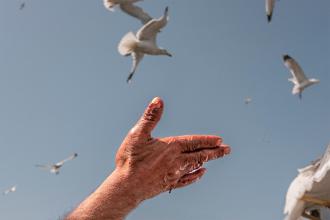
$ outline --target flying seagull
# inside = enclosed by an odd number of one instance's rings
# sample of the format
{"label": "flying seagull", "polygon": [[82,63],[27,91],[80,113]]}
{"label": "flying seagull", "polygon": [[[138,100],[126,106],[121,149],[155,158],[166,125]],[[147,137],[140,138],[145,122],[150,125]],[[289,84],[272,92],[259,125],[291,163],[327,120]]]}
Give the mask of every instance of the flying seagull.
{"label": "flying seagull", "polygon": [[128,84],[130,82],[136,70],[139,63],[143,58],[144,54],[153,55],[166,55],[171,57],[172,55],[166,50],[158,47],[156,41],[157,34],[162,28],[166,26],[168,19],[168,7],[166,7],[165,11],[163,16],[158,19],[153,19],[146,24],[141,28],[138,31],[136,35],[131,32],[127,33],[121,40],[118,46],[118,50],[121,55],[126,56],[131,55],[133,60],[133,64],[129,75],[127,79]]}
{"label": "flying seagull", "polygon": [[17,186],[15,186],[17,185],[13,186],[3,192],[3,195],[7,195],[8,194],[16,191]]}
{"label": "flying seagull", "polygon": [[275,0],[266,0],[266,13],[268,22],[270,23],[272,19],[273,12],[275,5]]}
{"label": "flying seagull", "polygon": [[143,10],[143,9],[139,7],[134,4],[135,3],[143,0],[103,0],[105,8],[106,8],[111,11],[114,11],[114,7],[118,4],[121,10],[129,15],[138,19],[144,24],[148,23],[151,19],[152,21],[152,17],[144,11]]}
{"label": "flying seagull", "polygon": [[252,102],[252,98],[250,97],[246,97],[244,101],[245,104],[247,105],[251,103]]}
{"label": "flying seagull", "polygon": [[317,79],[311,78],[312,79],[307,78],[304,73],[302,69],[299,65],[293,58],[286,54],[284,55],[283,56],[283,60],[285,65],[289,70],[291,73],[293,77],[294,78],[287,79],[290,81],[294,84],[293,91],[292,89],[292,94],[299,94],[299,98],[301,99],[302,97],[302,93],[304,89],[312,85],[321,82]]}
{"label": "flying seagull", "polygon": [[75,153],[74,154],[67,158],[61,161],[54,164],[48,165],[36,165],[36,167],[38,167],[42,169],[46,170],[52,173],[55,173],[57,175],[64,164],[65,163],[68,161],[75,159],[78,155],[79,154]]}
{"label": "flying seagull", "polygon": [[25,2],[21,3],[21,4],[19,9],[22,10],[25,8]]}
{"label": "flying seagull", "polygon": [[318,208],[322,207],[328,209],[330,208],[330,143],[325,153],[322,158],[314,162],[310,165],[304,168],[298,170],[299,173],[297,177],[294,179],[289,188],[286,197],[286,202],[284,212],[286,216],[286,220],[299,220],[302,216],[311,219],[316,218],[321,213],[320,210],[317,212]]}

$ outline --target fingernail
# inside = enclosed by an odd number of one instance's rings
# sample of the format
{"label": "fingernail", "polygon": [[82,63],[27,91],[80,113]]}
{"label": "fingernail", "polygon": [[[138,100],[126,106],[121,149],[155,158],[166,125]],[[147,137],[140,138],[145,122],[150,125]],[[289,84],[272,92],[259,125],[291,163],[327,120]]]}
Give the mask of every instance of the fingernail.
{"label": "fingernail", "polygon": [[162,100],[158,97],[157,97],[153,99],[149,105],[148,109],[148,113],[149,112],[152,114],[159,114],[157,113],[161,110],[162,106]]}
{"label": "fingernail", "polygon": [[160,100],[162,100],[158,97],[156,97],[150,102],[155,105],[159,105],[160,104]]}

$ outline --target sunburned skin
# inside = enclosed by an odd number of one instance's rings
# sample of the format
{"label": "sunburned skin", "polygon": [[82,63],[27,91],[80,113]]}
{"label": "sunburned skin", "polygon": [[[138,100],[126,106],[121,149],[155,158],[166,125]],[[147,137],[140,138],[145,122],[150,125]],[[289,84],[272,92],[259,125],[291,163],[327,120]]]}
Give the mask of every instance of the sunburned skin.
{"label": "sunburned skin", "polygon": [[212,160],[221,158],[229,154],[231,150],[229,146],[222,143],[222,139],[218,136],[210,135],[189,135],[172,137],[156,138],[152,137],[151,133],[161,118],[164,107],[163,101],[157,97],[149,104],[141,118],[137,123],[129,132],[117,152],[116,157],[116,168],[108,178],[102,183],[100,187],[83,202],[65,219],[68,220],[119,220],[123,219],[135,208],[143,201],[156,196],[160,193],[187,186],[197,181],[205,174],[206,170],[203,166],[204,163]]}

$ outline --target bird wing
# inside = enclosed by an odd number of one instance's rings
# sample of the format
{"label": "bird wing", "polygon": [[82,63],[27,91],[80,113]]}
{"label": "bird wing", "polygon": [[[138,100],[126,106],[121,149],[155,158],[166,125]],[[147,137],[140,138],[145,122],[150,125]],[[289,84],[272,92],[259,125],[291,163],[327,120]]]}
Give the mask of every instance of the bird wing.
{"label": "bird wing", "polygon": [[294,179],[292,183],[291,183],[286,196],[286,201],[284,210],[284,214],[291,215],[293,214],[291,213],[300,213],[301,216],[302,207],[303,208],[304,207],[304,203],[300,200],[304,195],[304,194],[312,188],[313,182],[312,177],[315,169],[315,165],[311,165],[299,170],[298,176]]}
{"label": "bird wing", "polygon": [[330,171],[330,144],[329,144],[326,151],[324,155],[320,161],[320,163],[319,167],[314,176],[314,181],[317,182],[321,182]]}
{"label": "bird wing", "polygon": [[42,165],[39,164],[35,165],[37,167],[45,170],[49,170],[52,169],[52,165]]}
{"label": "bird wing", "polygon": [[287,55],[284,55],[284,63],[287,68],[288,68],[291,73],[293,77],[299,84],[307,80],[307,78],[304,73],[304,72],[298,63],[291,57]]}
{"label": "bird wing", "polygon": [[131,3],[121,3],[120,6],[121,10],[133,17],[137,18],[138,19],[143,23],[141,24],[145,24],[148,23],[151,19],[152,21],[152,17],[144,11],[143,10],[143,9]]}
{"label": "bird wing", "polygon": [[275,0],[266,0],[266,13],[269,18],[269,22],[271,19],[272,15],[275,4]]}
{"label": "bird wing", "polygon": [[75,152],[74,154],[67,158],[61,161],[56,163],[56,166],[61,166],[66,162],[72,160],[78,156],[77,152],[76,154]]}
{"label": "bird wing", "polygon": [[132,78],[135,73],[136,69],[137,69],[138,65],[143,58],[144,57],[144,53],[138,53],[135,52],[131,53],[133,63],[132,61],[132,67],[129,75],[127,79],[128,84],[130,82]]}
{"label": "bird wing", "polygon": [[163,16],[157,19],[153,19],[151,20],[147,23],[138,31],[136,37],[137,35],[138,40],[144,41],[144,40],[148,41],[152,41],[155,45],[156,43],[156,38],[157,34],[162,28],[166,26],[168,19],[168,7],[166,7],[165,11]]}
{"label": "bird wing", "polygon": [[[315,165],[315,170],[313,174],[312,181],[313,184],[311,189],[305,194],[308,197],[317,199],[321,201],[330,201],[330,192],[329,188],[330,184],[330,146],[328,146],[325,153],[324,154],[321,159],[319,159]],[[310,202],[307,206],[313,206],[314,202]]]}

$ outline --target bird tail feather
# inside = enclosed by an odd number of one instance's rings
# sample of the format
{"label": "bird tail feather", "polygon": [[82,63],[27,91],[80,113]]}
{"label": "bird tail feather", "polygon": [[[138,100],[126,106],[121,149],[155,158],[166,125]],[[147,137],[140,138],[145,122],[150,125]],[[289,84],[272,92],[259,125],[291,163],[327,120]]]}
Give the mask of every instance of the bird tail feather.
{"label": "bird tail feather", "polygon": [[126,56],[132,53],[135,46],[138,41],[134,33],[130,32],[129,32],[122,38],[118,46],[118,50],[121,55]]}

